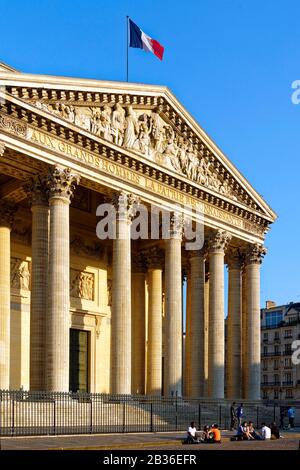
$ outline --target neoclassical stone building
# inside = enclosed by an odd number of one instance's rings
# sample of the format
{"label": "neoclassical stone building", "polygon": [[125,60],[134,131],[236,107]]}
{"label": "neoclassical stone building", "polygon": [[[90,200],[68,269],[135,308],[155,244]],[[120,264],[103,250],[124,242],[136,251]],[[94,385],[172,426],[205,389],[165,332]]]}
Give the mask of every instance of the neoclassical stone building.
{"label": "neoclassical stone building", "polygon": [[[24,74],[2,64],[0,72],[0,389],[19,388],[39,390],[156,394],[224,398],[225,382],[228,397],[260,399],[260,265],[265,251],[263,244],[268,227],[277,218],[272,210],[166,87],[70,78]],[[131,227],[135,216],[133,208],[138,203],[169,213],[171,222],[168,237],[151,237],[150,223],[148,238],[131,240]],[[98,206],[110,200],[116,209],[116,239],[98,239],[96,232]],[[188,250],[179,214],[204,224],[204,246],[196,250]],[[225,373],[224,330],[224,264],[229,268],[227,369]],[[182,287],[186,278],[186,337],[183,365],[182,334],[183,330]]]}

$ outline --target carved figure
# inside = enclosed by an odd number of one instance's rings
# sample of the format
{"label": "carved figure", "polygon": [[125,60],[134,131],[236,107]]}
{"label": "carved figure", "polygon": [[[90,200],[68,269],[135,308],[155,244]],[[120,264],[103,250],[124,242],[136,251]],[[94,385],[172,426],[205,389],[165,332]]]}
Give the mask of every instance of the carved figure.
{"label": "carved figure", "polygon": [[124,147],[130,149],[130,148],[134,148],[136,140],[138,133],[138,123],[136,114],[133,109],[132,106],[129,106],[127,111],[127,115],[125,119],[125,126],[124,143]]}

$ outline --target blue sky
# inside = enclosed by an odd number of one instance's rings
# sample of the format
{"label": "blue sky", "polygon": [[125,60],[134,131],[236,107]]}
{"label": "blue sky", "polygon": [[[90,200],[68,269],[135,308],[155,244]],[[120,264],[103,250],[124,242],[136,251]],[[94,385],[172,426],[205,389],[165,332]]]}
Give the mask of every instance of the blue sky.
{"label": "blue sky", "polygon": [[258,191],[278,214],[279,218],[267,236],[266,245],[269,250],[262,267],[261,301],[272,299],[279,303],[300,300],[300,252],[298,244],[300,237],[300,199],[299,195],[300,153],[300,106],[291,103],[292,82],[300,78],[300,30],[299,26],[300,2],[295,0],[221,0],[151,1],[53,0],[26,1],[0,0],[1,20],[0,60],[25,72],[115,80],[125,80],[126,38],[126,15],[130,16],[145,32],[165,45],[165,56],[162,63],[154,55],[130,48],[129,57],[129,81],[167,85]]}

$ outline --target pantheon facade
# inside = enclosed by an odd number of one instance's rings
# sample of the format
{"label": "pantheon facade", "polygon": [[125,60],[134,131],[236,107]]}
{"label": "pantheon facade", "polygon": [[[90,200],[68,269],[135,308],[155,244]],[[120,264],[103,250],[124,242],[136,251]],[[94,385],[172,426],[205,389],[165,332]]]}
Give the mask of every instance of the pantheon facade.
{"label": "pantheon facade", "polygon": [[[269,226],[277,217],[273,211],[167,88],[161,86],[26,74],[0,63],[0,389],[75,391],[122,394],[173,395],[192,397],[260,399],[260,267],[266,251],[263,244]],[[149,220],[146,225],[146,236],[132,239],[132,225],[139,212],[139,204],[159,213],[158,236],[153,238]],[[97,209],[108,202],[115,208],[114,237],[98,237],[96,228],[101,220]],[[203,224],[203,243],[196,249],[188,249],[182,221],[187,215],[192,226]],[[160,213],[169,214],[170,224],[167,237],[163,237]],[[225,353],[224,290],[228,288],[228,317],[226,323],[226,355]],[[225,265],[228,270],[228,286],[224,284]]]}

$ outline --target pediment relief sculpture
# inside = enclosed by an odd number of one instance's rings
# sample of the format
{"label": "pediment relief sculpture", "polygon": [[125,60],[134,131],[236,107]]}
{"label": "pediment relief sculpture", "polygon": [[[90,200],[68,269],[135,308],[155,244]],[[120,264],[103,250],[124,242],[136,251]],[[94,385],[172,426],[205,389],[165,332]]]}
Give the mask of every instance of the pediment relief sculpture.
{"label": "pediment relief sculpture", "polygon": [[135,109],[131,106],[122,106],[119,102],[111,106],[107,104],[100,107],[75,106],[60,102],[53,104],[48,104],[42,101],[34,101],[35,106],[58,116],[95,135],[124,148],[138,153],[158,164],[185,176],[191,180],[234,200],[240,199],[236,194],[228,180],[221,175],[213,165],[212,157],[198,148],[189,137],[180,134],[161,117],[161,111],[159,106],[153,110],[145,109]]}

